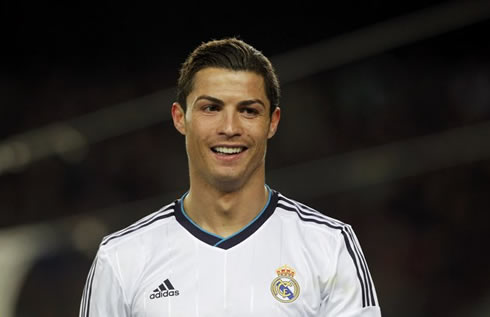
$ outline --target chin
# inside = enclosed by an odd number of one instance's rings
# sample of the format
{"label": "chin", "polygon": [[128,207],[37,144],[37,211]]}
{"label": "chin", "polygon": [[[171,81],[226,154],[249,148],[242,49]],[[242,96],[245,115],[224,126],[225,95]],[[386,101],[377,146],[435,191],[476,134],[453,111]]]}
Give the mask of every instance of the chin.
{"label": "chin", "polygon": [[243,178],[234,176],[222,176],[218,177],[214,180],[213,185],[218,189],[223,192],[233,192],[238,190],[243,187],[244,183]]}

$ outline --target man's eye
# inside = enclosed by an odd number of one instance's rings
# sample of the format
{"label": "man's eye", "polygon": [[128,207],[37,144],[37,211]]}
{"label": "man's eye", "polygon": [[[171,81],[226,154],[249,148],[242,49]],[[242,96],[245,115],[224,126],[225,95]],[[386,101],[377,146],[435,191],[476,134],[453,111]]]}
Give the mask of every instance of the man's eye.
{"label": "man's eye", "polygon": [[206,112],[211,112],[219,110],[219,107],[216,105],[207,105],[203,107],[203,110]]}
{"label": "man's eye", "polygon": [[242,108],[241,111],[242,112],[248,115],[254,115],[258,114],[258,110],[257,110],[253,108]]}

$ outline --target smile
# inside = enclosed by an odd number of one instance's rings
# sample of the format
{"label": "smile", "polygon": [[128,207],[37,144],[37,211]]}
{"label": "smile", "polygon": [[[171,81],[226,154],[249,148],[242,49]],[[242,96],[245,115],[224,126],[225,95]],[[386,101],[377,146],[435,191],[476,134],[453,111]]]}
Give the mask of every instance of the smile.
{"label": "smile", "polygon": [[216,153],[220,154],[229,155],[237,154],[242,152],[246,150],[246,147],[242,147],[238,146],[239,147],[232,147],[219,146],[215,147],[212,147],[211,150]]}

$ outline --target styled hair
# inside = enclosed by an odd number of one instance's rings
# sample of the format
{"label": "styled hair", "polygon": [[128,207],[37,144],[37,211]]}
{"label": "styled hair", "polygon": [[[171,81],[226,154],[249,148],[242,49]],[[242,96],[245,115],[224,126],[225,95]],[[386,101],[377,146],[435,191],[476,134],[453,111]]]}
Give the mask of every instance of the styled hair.
{"label": "styled hair", "polygon": [[186,99],[192,90],[196,73],[204,68],[213,67],[227,69],[237,71],[251,71],[263,77],[265,86],[265,92],[270,104],[270,112],[271,116],[275,109],[279,104],[280,90],[278,78],[272,65],[268,58],[264,56],[261,52],[243,41],[236,38],[226,38],[219,40],[214,40],[203,43],[196,48],[187,58],[181,67],[177,86],[177,101],[187,110]]}

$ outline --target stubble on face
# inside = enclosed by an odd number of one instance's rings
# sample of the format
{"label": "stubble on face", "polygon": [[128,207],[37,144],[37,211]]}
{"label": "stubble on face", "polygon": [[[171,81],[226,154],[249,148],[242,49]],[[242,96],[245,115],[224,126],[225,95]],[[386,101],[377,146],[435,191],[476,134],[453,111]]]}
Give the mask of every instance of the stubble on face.
{"label": "stubble on face", "polygon": [[[273,135],[270,130],[272,125],[274,133],[278,123],[272,124],[269,114],[270,105],[265,93],[263,78],[253,72],[235,71],[213,68],[207,68],[198,72],[195,77],[193,89],[187,99],[188,108],[185,115],[185,132],[191,182],[196,182],[203,186],[211,186],[223,191],[235,191],[251,182],[264,183],[265,173],[265,157],[267,145],[267,139]],[[232,154],[224,152],[237,152]]]}

